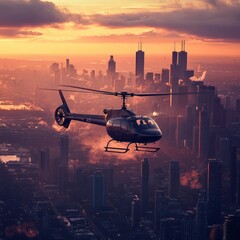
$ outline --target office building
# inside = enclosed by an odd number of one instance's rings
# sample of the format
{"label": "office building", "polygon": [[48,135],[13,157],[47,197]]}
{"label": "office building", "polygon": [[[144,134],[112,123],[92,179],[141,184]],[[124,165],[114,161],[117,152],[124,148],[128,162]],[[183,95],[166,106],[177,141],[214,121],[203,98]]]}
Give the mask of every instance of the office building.
{"label": "office building", "polygon": [[170,73],[169,69],[162,69],[162,76],[161,80],[162,84],[166,84],[167,83],[168,85],[169,81]]}
{"label": "office building", "polygon": [[196,207],[196,232],[197,240],[207,240],[207,228],[208,224],[207,213],[207,196],[206,191],[201,190],[198,196],[198,199]]}
{"label": "office building", "polygon": [[106,207],[106,179],[103,173],[99,171],[96,171],[91,177],[91,207],[94,209],[100,209]]}
{"label": "office building", "polygon": [[240,211],[238,210],[237,210],[234,215],[229,215],[225,217],[225,220],[223,226],[223,240],[239,240],[240,234]]}
{"label": "office building", "polygon": [[156,190],[155,193],[155,200],[154,217],[154,227],[157,232],[159,231],[160,227],[160,223],[161,219],[165,218],[167,215],[167,207],[168,203],[167,198],[164,191],[160,190]]}
{"label": "office building", "polygon": [[222,187],[222,163],[219,161],[215,159],[209,159],[208,162],[208,168],[207,187],[207,191],[208,211],[208,225],[219,224],[221,224],[221,201],[222,195],[221,197]]}
{"label": "office building", "polygon": [[225,169],[227,168],[228,172],[230,168],[231,156],[231,148],[230,139],[228,138],[220,138],[220,153],[219,158],[221,162],[222,160],[222,163]]}
{"label": "office building", "polygon": [[179,146],[183,146],[186,130],[185,127],[185,118],[183,116],[179,115],[178,117],[177,115],[177,121],[176,136],[176,145]]}
{"label": "office building", "polygon": [[49,178],[50,169],[49,168],[49,149],[41,149],[40,154],[40,172],[41,182],[46,183],[48,182]]}
{"label": "office building", "polygon": [[140,221],[140,201],[138,197],[136,196],[135,196],[132,202],[131,209],[131,224],[133,229],[134,227],[134,229],[138,227],[139,227]]}
{"label": "office building", "polygon": [[180,182],[180,169],[179,162],[177,161],[170,161],[169,168],[169,190],[168,188],[169,197],[173,199],[177,199],[179,198]]}
{"label": "office building", "polygon": [[236,99],[236,112],[239,113],[240,113],[240,99]]}
{"label": "office building", "polygon": [[138,88],[142,86],[143,84],[144,86],[144,63],[145,59],[144,61],[145,56],[143,55],[145,55],[143,51],[142,50],[142,44],[140,40],[139,47],[139,48],[137,52],[136,53],[136,63],[135,61],[136,67],[135,71],[136,81],[136,88]]}
{"label": "office building", "polygon": [[68,163],[69,145],[69,140],[68,135],[64,134],[61,134],[60,139],[60,160],[58,172],[58,176],[59,190],[60,194],[63,194],[67,192],[68,180]]}
{"label": "office building", "polygon": [[107,76],[108,74],[109,85],[113,88],[115,86],[116,74],[116,63],[114,59],[113,55],[111,55],[109,60],[108,63]]}
{"label": "office building", "polygon": [[[237,170],[237,146],[232,146],[231,149],[230,172],[230,198],[232,203],[236,203],[237,185],[237,175],[239,179],[239,170]],[[238,198],[239,200],[239,195]],[[240,201],[239,202],[240,204]]]}
{"label": "office building", "polygon": [[181,239],[181,220],[180,220],[173,218],[165,218],[160,221],[160,232],[159,236],[161,240],[170,240]]}
{"label": "office building", "polygon": [[186,240],[196,240],[196,225],[195,216],[193,212],[191,211],[189,211],[185,213],[182,221],[182,227],[181,225],[182,230],[181,239]]}
{"label": "office building", "polygon": [[148,160],[146,157],[141,163],[141,187],[140,198],[140,202],[141,216],[144,217],[145,217],[146,212],[148,209],[149,190],[149,165]]}
{"label": "office building", "polygon": [[182,41],[181,44],[181,50],[178,54],[178,59],[179,69],[180,67],[179,72],[179,79],[186,80],[187,63],[187,52],[185,50],[185,41]]}
{"label": "office building", "polygon": [[209,143],[210,131],[210,123],[209,116],[208,112],[204,109],[203,110],[199,112],[199,132],[198,151],[198,156],[200,160],[205,161],[208,159],[209,155],[209,147],[210,141]]}

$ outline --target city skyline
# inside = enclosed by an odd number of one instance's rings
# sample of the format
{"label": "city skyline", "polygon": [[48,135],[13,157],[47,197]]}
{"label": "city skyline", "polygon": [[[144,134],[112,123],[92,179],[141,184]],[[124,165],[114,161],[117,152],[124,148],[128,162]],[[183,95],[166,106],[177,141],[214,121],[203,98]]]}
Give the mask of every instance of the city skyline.
{"label": "city skyline", "polygon": [[31,1],[1,0],[0,5],[1,13],[0,24],[0,33],[1,39],[0,50],[3,55],[36,54],[64,55],[69,54],[104,54],[129,54],[137,50],[137,43],[140,36],[144,44],[143,49],[150,54],[156,53],[165,54],[173,50],[173,43],[187,40],[187,50],[196,55],[240,56],[239,34],[238,30],[240,25],[238,18],[239,1],[215,0],[216,1],[200,0],[192,2],[187,0],[171,1],[144,0],[140,1],[122,1],[114,2],[107,0],[101,2],[94,0],[90,2],[85,0],[81,1],[54,0],[48,1],[39,0]]}

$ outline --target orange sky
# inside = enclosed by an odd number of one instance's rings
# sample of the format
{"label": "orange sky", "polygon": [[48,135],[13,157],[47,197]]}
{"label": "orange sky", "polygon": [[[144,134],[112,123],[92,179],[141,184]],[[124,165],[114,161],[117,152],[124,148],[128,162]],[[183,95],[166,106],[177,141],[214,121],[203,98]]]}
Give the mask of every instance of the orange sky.
{"label": "orange sky", "polygon": [[[191,54],[204,55],[228,55],[240,56],[240,23],[239,16],[240,0],[199,0],[195,1],[185,0],[129,0],[114,1],[110,0],[47,0],[0,0],[0,51],[2,56],[10,54],[57,54],[61,55],[74,54],[131,54],[137,50],[137,43],[141,35],[145,52],[151,54],[168,54],[173,48],[173,41],[179,42],[185,39],[187,49]],[[176,50],[181,50],[179,43]]]}

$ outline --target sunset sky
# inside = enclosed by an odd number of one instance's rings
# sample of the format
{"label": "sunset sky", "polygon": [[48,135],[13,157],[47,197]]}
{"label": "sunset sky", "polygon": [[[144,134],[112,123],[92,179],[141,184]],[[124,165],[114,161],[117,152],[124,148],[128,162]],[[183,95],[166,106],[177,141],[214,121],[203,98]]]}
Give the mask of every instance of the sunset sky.
{"label": "sunset sky", "polygon": [[21,54],[100,54],[129,54],[137,51],[137,43],[141,35],[144,50],[151,54],[167,54],[172,50],[174,40],[178,43],[176,50],[180,50],[180,40],[186,40],[186,49],[193,54],[207,55],[240,56],[240,0],[199,0],[195,1],[187,0],[123,0],[119,1],[105,0],[0,0],[0,52],[2,56],[10,54],[16,55]]}

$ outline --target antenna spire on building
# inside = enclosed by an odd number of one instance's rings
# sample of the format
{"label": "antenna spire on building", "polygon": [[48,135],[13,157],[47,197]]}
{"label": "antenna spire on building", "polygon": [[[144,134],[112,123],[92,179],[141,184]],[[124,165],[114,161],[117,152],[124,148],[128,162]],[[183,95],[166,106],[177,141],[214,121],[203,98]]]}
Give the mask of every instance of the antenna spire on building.
{"label": "antenna spire on building", "polygon": [[140,49],[138,50],[142,50],[142,44],[141,35],[140,37]]}

